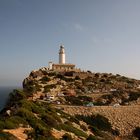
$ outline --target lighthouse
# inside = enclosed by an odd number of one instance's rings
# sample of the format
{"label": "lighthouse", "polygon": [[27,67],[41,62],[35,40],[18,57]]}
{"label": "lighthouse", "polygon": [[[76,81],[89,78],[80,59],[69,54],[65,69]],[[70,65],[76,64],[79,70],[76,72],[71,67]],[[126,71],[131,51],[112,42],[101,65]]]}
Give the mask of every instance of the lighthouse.
{"label": "lighthouse", "polygon": [[65,46],[61,45],[59,51],[59,64],[65,64],[65,52],[64,47]]}
{"label": "lighthouse", "polygon": [[66,63],[65,60],[65,50],[63,45],[60,45],[59,52],[59,63],[57,63],[49,62],[49,67],[48,68],[49,70],[62,71],[74,71],[79,69],[75,69],[75,65],[70,63]]}

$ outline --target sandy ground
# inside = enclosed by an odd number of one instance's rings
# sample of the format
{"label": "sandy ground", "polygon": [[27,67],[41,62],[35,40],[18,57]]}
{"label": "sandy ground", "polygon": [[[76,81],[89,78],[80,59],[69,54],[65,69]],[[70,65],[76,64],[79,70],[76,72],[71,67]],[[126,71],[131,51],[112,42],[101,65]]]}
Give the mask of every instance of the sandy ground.
{"label": "sandy ground", "polygon": [[5,132],[9,132],[10,133],[16,137],[20,140],[26,140],[27,139],[27,135],[24,133],[26,129],[27,130],[31,130],[31,128],[24,128],[20,127],[16,129],[7,129],[3,130]]}

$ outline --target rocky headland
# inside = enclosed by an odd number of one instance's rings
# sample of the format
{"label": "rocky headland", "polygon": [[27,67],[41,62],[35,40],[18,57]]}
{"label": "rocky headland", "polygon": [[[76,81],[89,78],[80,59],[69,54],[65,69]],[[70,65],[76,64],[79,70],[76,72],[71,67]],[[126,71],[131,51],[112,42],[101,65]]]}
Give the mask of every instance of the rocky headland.
{"label": "rocky headland", "polygon": [[24,79],[23,84],[23,89],[17,90],[19,89],[14,90],[10,95],[5,108],[1,111],[0,116],[0,140],[5,138],[24,140],[22,139],[49,140],[55,140],[59,139],[64,140],[66,139],[83,140],[137,140],[140,126],[140,108],[140,81],[138,80],[125,77],[118,74],[114,75],[110,73],[93,73],[90,71],[83,72],[79,71],[61,71],[49,70],[45,68],[40,68],[42,69],[32,71],[27,78]]}

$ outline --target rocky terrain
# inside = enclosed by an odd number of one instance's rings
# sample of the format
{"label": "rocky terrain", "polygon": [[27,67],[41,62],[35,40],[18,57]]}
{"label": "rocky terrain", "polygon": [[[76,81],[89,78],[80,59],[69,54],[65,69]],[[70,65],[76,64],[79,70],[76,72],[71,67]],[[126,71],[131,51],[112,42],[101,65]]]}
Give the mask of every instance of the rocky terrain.
{"label": "rocky terrain", "polygon": [[63,106],[65,112],[74,116],[77,115],[84,115],[86,116],[94,114],[100,114],[104,116],[109,119],[109,120],[111,124],[113,129],[119,130],[121,136],[126,136],[132,133],[133,129],[137,127],[140,127],[140,106],[138,105],[133,105],[131,106],[120,106],[116,107],[108,106],[104,106],[86,107],[68,106]]}
{"label": "rocky terrain", "polygon": [[85,72],[67,71],[54,71],[43,68],[38,70],[32,71],[28,77],[24,79],[23,84],[23,89],[17,90],[13,90],[9,97],[7,104],[0,114],[0,139],[17,139],[22,140],[26,139],[45,140],[55,140],[59,139],[64,140],[66,139],[71,140],[71,139],[78,140],[136,140],[138,136],[139,132],[140,124],[140,112],[139,108],[140,94],[140,80],[131,79],[117,74],[116,75],[104,73],[93,73],[89,71]]}
{"label": "rocky terrain", "polygon": [[[42,96],[51,95],[49,96],[54,96],[56,100],[60,100],[56,97],[64,96],[62,95],[71,96],[87,96],[92,98],[91,100],[94,104],[95,105],[112,105],[116,104],[125,105],[134,104],[140,97],[140,81],[138,80],[132,79],[116,74],[116,75],[104,73],[91,73],[90,71],[84,72],[77,72],[73,71],[67,72],[47,71],[43,69],[41,69],[37,71],[32,71],[29,76],[24,80],[23,85],[24,89],[34,93],[38,93],[38,94],[34,94],[36,97],[33,98],[37,98],[37,95],[40,93],[43,93]],[[65,102],[63,101],[65,100],[61,101],[59,102]]]}

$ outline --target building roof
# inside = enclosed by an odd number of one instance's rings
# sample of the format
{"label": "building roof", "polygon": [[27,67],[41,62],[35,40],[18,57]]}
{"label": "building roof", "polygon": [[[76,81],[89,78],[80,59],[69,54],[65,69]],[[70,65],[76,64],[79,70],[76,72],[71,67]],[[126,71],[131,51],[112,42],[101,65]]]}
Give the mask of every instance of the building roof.
{"label": "building roof", "polygon": [[53,64],[53,66],[58,66],[62,67],[60,66],[64,67],[62,66],[67,67],[71,67],[69,66],[73,67],[72,66],[74,67],[76,65],[72,64],[66,63],[68,64]]}

